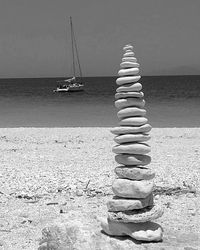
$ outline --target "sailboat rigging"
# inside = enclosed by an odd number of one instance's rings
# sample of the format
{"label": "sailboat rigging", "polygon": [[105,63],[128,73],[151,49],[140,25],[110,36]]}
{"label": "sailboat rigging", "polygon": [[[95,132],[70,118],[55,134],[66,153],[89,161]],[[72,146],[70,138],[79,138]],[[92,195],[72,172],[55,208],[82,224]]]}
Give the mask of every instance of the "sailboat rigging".
{"label": "sailboat rigging", "polygon": [[77,61],[80,78],[81,80],[82,78],[82,73],[81,66],[79,58],[78,50],[76,41],[75,36],[72,20],[72,18],[70,15],[70,30],[71,40],[72,58],[73,76],[70,78],[63,80],[57,81],[58,85],[55,91],[53,92],[70,92],[83,91],[84,89],[84,84],[76,79],[78,74],[78,73],[76,70],[76,59]]}

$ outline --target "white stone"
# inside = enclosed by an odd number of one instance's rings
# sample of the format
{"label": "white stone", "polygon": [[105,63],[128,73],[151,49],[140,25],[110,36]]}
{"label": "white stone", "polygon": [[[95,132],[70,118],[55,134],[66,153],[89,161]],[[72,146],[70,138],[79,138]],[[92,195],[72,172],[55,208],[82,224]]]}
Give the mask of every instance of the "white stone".
{"label": "white stone", "polygon": [[137,127],[129,126],[124,126],[111,128],[110,132],[117,135],[124,134],[145,133],[149,132],[152,128],[151,125],[147,124]]}
{"label": "white stone", "polygon": [[135,92],[137,91],[133,92],[120,92],[115,94],[115,98],[118,99],[132,97],[143,98],[144,96],[143,92],[137,92],[139,91]]}
{"label": "white stone", "polygon": [[115,212],[120,211],[127,211],[135,209],[141,209],[148,206],[152,206],[153,204],[153,195],[151,194],[145,198],[141,199],[135,199],[121,198],[116,196],[111,199],[113,200],[109,200],[107,203],[108,212],[109,211]]}
{"label": "white stone", "polygon": [[119,154],[115,156],[115,161],[120,164],[131,166],[135,166],[139,165],[143,166],[148,165],[151,161],[151,157],[148,155],[137,155],[123,154]]}
{"label": "white stone", "polygon": [[137,62],[137,58],[133,57],[123,57],[122,60],[122,62]]}
{"label": "white stone", "polygon": [[[117,114],[118,118],[122,119],[124,118],[138,116],[145,116],[146,114],[146,110],[144,109],[139,108],[135,107],[128,107],[130,108],[126,108],[119,110]],[[126,92],[129,93],[131,92]]]}
{"label": "white stone", "polygon": [[163,236],[163,229],[158,224],[153,222],[137,223],[127,223],[112,221],[108,219],[107,219],[102,218],[98,220],[101,222],[101,226],[104,232],[109,235],[114,236],[129,236],[134,239],[139,241],[143,241],[150,242],[161,241]]}
{"label": "white stone", "polygon": [[127,211],[117,212],[108,212],[108,218],[111,220],[120,222],[131,223],[143,223],[149,221],[151,221],[157,219],[163,215],[163,209],[161,206],[155,205],[152,207],[146,207],[142,209],[138,210]]}
{"label": "white stone", "polygon": [[125,52],[123,55],[123,57],[132,57],[136,54],[132,51],[128,52]]}
{"label": "white stone", "polygon": [[119,123],[120,126],[138,126],[146,124],[148,121],[148,119],[144,117],[130,117],[122,119]]}
{"label": "white stone", "polygon": [[128,68],[124,69],[121,69],[118,71],[118,75],[121,76],[128,76],[131,75],[129,76],[136,75],[139,73],[139,68]]}
{"label": "white stone", "polygon": [[129,107],[134,107],[143,108],[145,105],[145,100],[140,98],[126,98],[122,99],[119,99],[115,101],[115,107],[119,109],[121,109]]}
{"label": "white stone", "polygon": [[134,180],[150,180],[154,178],[155,176],[155,172],[151,169],[147,167],[141,166],[119,166],[115,168],[115,172],[118,177],[120,178],[124,178]]}
{"label": "white stone", "polygon": [[131,142],[138,142],[147,141],[151,138],[149,134],[138,133],[136,134],[127,134],[116,136],[114,139],[115,142],[119,144]]}
{"label": "white stone", "polygon": [[139,181],[124,179],[115,179],[113,183],[112,188],[114,194],[119,197],[130,198],[145,198],[151,194],[153,190],[153,182],[144,180]]}
{"label": "white stone", "polygon": [[139,63],[128,61],[124,62],[123,61],[120,65],[120,67],[124,69],[125,68],[139,68],[140,64],[139,66]]}
{"label": "white stone", "polygon": [[112,148],[113,153],[118,154],[148,154],[151,150],[150,146],[144,143],[127,143],[123,144],[117,145]]}
{"label": "white stone", "polygon": [[128,83],[130,84],[126,84],[121,86],[116,89],[116,92],[120,92],[118,93],[125,92],[140,91],[142,89],[142,85],[139,83]]}
{"label": "white stone", "polygon": [[124,46],[123,49],[124,51],[129,50],[133,50],[133,46],[130,44],[128,44]]}
{"label": "white stone", "polygon": [[125,77],[121,77],[117,78],[116,83],[118,85],[123,85],[129,83],[134,83],[140,80],[141,76],[123,76]]}

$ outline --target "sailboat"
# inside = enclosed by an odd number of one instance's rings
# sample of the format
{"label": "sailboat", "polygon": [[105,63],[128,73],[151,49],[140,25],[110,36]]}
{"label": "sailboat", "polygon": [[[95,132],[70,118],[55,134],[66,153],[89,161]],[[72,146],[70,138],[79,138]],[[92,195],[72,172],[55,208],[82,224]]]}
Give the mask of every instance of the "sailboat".
{"label": "sailboat", "polygon": [[[82,78],[82,72],[79,58],[77,45],[72,21],[72,17],[70,15],[70,29],[71,39],[72,57],[73,76],[73,77],[68,78],[63,80],[57,81],[58,85],[55,91],[53,92],[72,92],[83,91],[84,89],[84,84],[81,82],[77,80],[77,78],[78,72],[79,70],[79,75],[81,80]],[[77,70],[76,68],[78,65],[78,71]],[[77,65],[76,63],[77,61]]]}

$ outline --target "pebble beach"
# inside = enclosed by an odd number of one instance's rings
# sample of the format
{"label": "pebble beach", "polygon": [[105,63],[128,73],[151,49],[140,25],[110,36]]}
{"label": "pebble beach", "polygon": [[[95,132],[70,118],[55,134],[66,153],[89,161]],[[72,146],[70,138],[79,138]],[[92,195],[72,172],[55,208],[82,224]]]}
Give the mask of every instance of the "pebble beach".
{"label": "pebble beach", "polygon": [[[117,166],[111,149],[114,144],[113,136],[110,132],[110,128],[83,127],[81,128],[0,128],[0,135],[1,154],[0,183],[0,249],[16,250],[27,249],[38,249],[42,230],[52,220],[69,211],[74,211],[94,220],[93,227],[97,232],[101,230],[97,218],[105,216],[107,212],[106,203],[113,195],[111,187],[115,176],[113,169]],[[198,223],[200,216],[199,208],[200,200],[199,195],[200,171],[200,152],[199,148],[200,134],[200,128],[154,128],[151,132],[151,140],[150,140],[152,161],[149,166],[156,171],[154,194],[154,199],[164,207],[164,215],[155,221],[163,226],[164,232],[163,242],[144,244],[135,244],[131,239],[119,240],[112,238],[113,244],[119,244],[119,249],[157,249],[191,249],[196,250],[200,248],[199,235],[200,228]],[[110,237],[103,234],[105,241]]]}

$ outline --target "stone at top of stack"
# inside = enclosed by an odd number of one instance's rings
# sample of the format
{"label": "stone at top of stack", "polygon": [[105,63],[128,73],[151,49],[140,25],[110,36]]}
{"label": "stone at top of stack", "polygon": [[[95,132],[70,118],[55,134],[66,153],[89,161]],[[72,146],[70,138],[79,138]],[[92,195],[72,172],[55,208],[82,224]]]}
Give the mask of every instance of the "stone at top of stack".
{"label": "stone at top of stack", "polygon": [[[118,144],[113,147],[113,152],[116,154],[115,159],[117,163],[122,165],[116,167],[115,170],[117,177],[114,181],[112,187],[114,195],[113,199],[107,202],[108,212],[108,224],[102,224],[102,226],[108,234],[112,234],[108,227],[115,223],[113,227],[117,227],[117,221],[124,229],[124,223],[134,223],[133,227],[138,226],[142,223],[146,223],[161,216],[163,212],[161,208],[153,203],[153,179],[156,173],[146,166],[152,161],[149,155],[147,155],[150,151],[150,146],[146,143],[150,138],[148,133],[151,129],[151,127],[148,123],[148,119],[145,117],[146,113],[145,106],[144,96],[141,83],[137,82],[142,78],[139,74],[139,65],[135,56],[132,45],[127,45],[123,48],[124,52],[120,66],[121,68],[118,73],[119,77],[116,81],[118,88],[116,89],[115,100],[116,98],[115,105],[118,110],[119,126],[111,129],[111,132],[117,136],[113,140]],[[156,235],[152,232],[153,238],[150,240],[160,240],[162,237],[162,229]],[[149,238],[145,236],[143,240],[149,241]]]}

